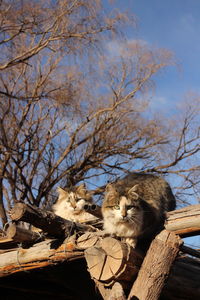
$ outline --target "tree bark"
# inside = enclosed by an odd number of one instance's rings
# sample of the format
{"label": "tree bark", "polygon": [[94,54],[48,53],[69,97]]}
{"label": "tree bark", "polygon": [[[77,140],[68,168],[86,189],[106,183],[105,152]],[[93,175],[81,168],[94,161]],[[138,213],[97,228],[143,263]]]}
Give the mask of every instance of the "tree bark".
{"label": "tree bark", "polygon": [[10,216],[13,221],[22,221],[27,222],[36,227],[41,229],[45,232],[54,237],[62,238],[68,236],[72,235],[76,231],[91,231],[96,229],[91,226],[75,223],[71,221],[64,219],[57,215],[52,212],[43,210],[37,207],[33,207],[33,206],[22,203],[18,203],[10,210]]}
{"label": "tree bark", "polygon": [[[84,254],[82,250],[76,248],[76,242],[72,239],[75,237],[71,237],[71,239],[60,245],[59,240],[48,240],[38,243],[27,249],[19,247],[17,249],[3,250],[0,251],[0,277],[10,275],[16,272],[22,272],[26,270],[37,269],[48,266],[56,264],[54,263],[83,258]],[[160,300],[200,300],[200,264],[199,260],[181,256],[176,259],[172,268],[171,273],[162,292]],[[134,281],[134,277],[137,275],[139,267],[140,267],[138,262],[136,267],[134,264],[134,259],[130,261],[132,268],[126,268],[126,256],[124,262],[124,268],[122,268],[122,273],[117,273],[114,281],[111,276],[110,282],[102,282],[95,280],[98,288],[101,286],[101,290],[105,297],[109,297],[113,284],[121,278],[130,278],[130,283]],[[159,267],[158,263],[162,264],[163,246],[155,258],[159,259],[153,265],[150,271],[151,276],[153,276],[155,268]],[[119,267],[120,263],[117,261],[117,257],[115,251],[110,248],[111,243],[109,243],[107,256],[113,256],[113,261],[115,260]],[[95,243],[95,248],[101,247],[100,242],[98,242],[98,247]],[[94,259],[94,264],[97,257],[97,264],[99,258],[96,256]],[[108,264],[110,265],[111,260],[108,260]],[[170,249],[171,245],[168,245],[167,248]],[[120,253],[123,250],[120,250],[116,252]],[[151,259],[156,255],[155,252]],[[141,256],[139,253],[135,255]],[[172,248],[172,255],[174,252]],[[146,288],[142,286],[141,289]],[[118,240],[117,243],[121,244]],[[164,242],[157,242],[163,244],[163,243]],[[123,270],[125,273],[123,276]],[[129,272],[131,274],[125,274]],[[122,285],[124,282],[120,282]],[[169,254],[171,257],[171,252]]]}
{"label": "tree bark", "polygon": [[182,237],[187,237],[191,236],[198,235],[200,234],[200,205],[190,205],[192,206],[188,206],[181,209],[172,211],[167,214],[167,218],[165,222],[165,226],[166,230],[173,231]]}
{"label": "tree bark", "polygon": [[173,233],[168,232],[165,230],[158,234],[151,244],[149,249],[145,257],[139,272],[136,280],[134,283],[129,295],[128,300],[138,299],[143,300],[157,300],[161,293],[165,282],[169,274],[171,266],[177,255],[179,251],[179,248],[182,243],[181,239]]}
{"label": "tree bark", "polygon": [[126,297],[124,292],[123,289],[122,285],[118,282],[116,282],[112,287],[109,297],[109,300],[126,300]]}
{"label": "tree bark", "polygon": [[122,286],[119,282],[115,282],[112,287],[109,288],[104,286],[103,284],[97,281],[95,281],[96,285],[97,286],[99,291],[101,295],[104,300],[126,300],[126,297]]}
{"label": "tree bark", "polygon": [[41,236],[42,235],[38,232],[36,232],[22,228],[13,223],[14,224],[10,224],[6,231],[6,236],[10,239],[11,239],[15,242],[33,242],[39,240],[40,240]]}
{"label": "tree bark", "polygon": [[27,249],[19,247],[18,249],[0,254],[0,277],[4,277],[17,272],[40,268],[53,265],[58,262],[65,261],[72,259],[75,259],[83,257],[83,252],[79,251],[75,251],[75,246],[72,241],[68,241],[58,246],[55,240],[47,240],[34,245]]}

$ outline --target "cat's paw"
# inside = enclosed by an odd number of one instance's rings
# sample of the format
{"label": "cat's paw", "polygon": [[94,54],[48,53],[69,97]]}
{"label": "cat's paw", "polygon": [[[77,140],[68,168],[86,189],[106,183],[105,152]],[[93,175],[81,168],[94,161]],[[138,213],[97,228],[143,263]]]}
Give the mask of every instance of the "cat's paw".
{"label": "cat's paw", "polygon": [[125,242],[131,246],[131,247],[136,248],[137,243],[137,239],[130,238],[126,238],[125,241]]}

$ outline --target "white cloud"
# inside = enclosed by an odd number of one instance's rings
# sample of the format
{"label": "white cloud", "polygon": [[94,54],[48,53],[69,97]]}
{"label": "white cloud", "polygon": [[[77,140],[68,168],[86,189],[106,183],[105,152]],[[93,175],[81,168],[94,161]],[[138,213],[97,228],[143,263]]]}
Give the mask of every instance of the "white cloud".
{"label": "white cloud", "polygon": [[125,41],[112,40],[110,41],[106,44],[106,49],[109,56],[114,58],[121,57],[125,56],[126,57],[129,50],[131,49],[134,51],[139,51],[139,49],[140,49],[147,46],[148,44],[148,42],[144,40],[140,39],[129,39]]}
{"label": "white cloud", "polygon": [[163,110],[165,111],[167,109],[171,109],[169,108],[173,105],[172,104],[166,97],[162,96],[154,96],[150,99],[149,104],[149,108],[153,111],[163,111]]}

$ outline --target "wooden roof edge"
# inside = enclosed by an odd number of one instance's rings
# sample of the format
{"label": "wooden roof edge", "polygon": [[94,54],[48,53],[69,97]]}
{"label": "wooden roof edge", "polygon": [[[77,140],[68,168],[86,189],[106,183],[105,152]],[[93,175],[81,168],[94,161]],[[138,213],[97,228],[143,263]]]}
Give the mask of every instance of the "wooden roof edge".
{"label": "wooden roof edge", "polygon": [[23,248],[18,244],[18,248],[12,249],[9,251],[7,250],[0,254],[0,277],[8,276],[14,273],[34,269],[40,268],[56,264],[60,262],[69,261],[79,259],[84,257],[84,253],[83,250],[76,249],[74,243],[71,241],[65,241],[58,246],[59,240],[53,239],[49,239],[38,243],[28,248]]}

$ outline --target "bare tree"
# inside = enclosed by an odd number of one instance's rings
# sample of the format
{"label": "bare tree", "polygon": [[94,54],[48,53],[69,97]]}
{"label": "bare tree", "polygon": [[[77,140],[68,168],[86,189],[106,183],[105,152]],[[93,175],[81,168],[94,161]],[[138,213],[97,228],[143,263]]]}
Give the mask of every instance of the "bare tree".
{"label": "bare tree", "polygon": [[198,159],[199,147],[199,120],[198,112],[199,98],[196,97],[196,107],[189,105],[182,107],[181,118],[162,119],[149,114],[147,97],[153,87],[153,76],[173,62],[172,53],[162,49],[154,49],[143,43],[132,40],[127,43],[116,27],[129,20],[122,14],[111,17],[103,13],[100,1],[73,1],[42,2],[32,1],[26,5],[21,1],[1,1],[1,51],[3,55],[0,77],[0,142],[0,212],[3,224],[7,223],[7,212],[14,202],[19,200],[44,207],[54,201],[56,185],[75,185],[82,180],[97,185],[97,194],[107,182],[129,171],[141,171],[167,174],[181,178],[177,182],[177,192],[182,194],[199,188],[199,174],[200,168]]}

